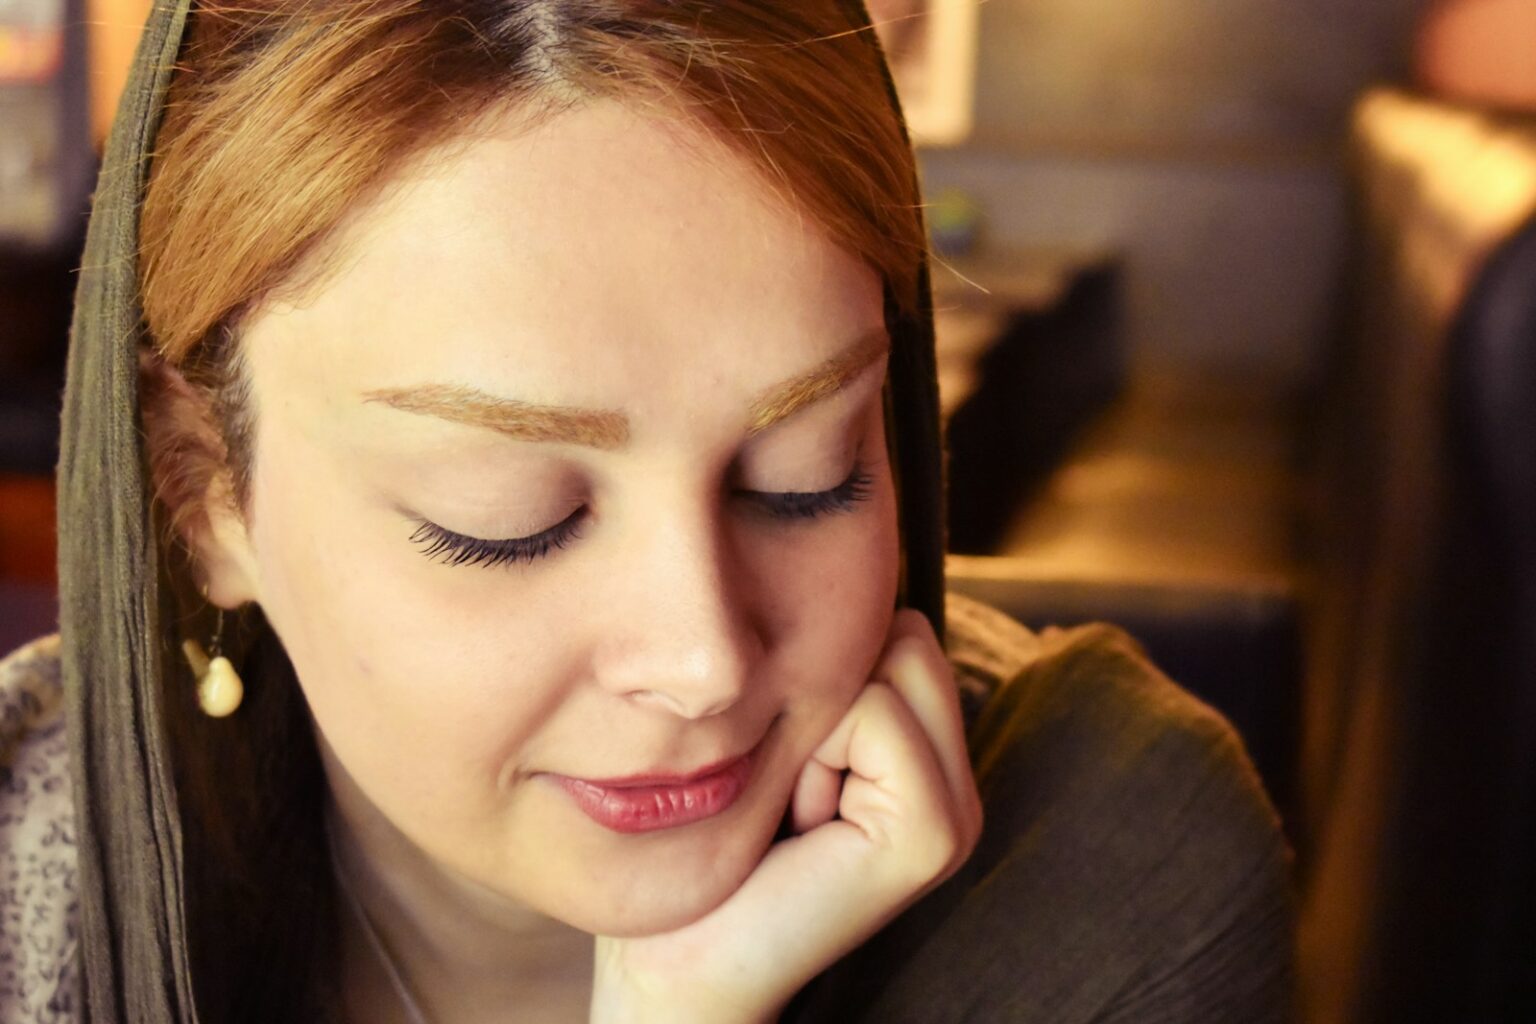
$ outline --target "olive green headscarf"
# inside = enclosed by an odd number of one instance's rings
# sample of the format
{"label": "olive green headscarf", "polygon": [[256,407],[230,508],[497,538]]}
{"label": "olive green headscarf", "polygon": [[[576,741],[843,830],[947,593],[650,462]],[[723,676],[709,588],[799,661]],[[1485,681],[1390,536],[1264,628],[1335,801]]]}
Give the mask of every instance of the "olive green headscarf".
{"label": "olive green headscarf", "polygon": [[[107,147],[95,201],[76,301],[64,408],[59,507],[61,622],[79,848],[80,940],[84,1003],[82,1019],[105,1024],[164,1024],[196,1021],[189,948],[183,838],[163,699],[165,674],[183,671],[172,660],[162,548],[157,536],[139,407],[138,351],[144,332],[137,267],[139,212],[166,93],[188,18],[189,0],[158,0],[147,23]],[[925,611],[942,634],[942,488],[937,391],[925,269],[921,315],[903,318],[888,301],[893,337],[888,394],[904,537],[906,603]],[[869,25],[860,0],[840,0],[855,25]]]}

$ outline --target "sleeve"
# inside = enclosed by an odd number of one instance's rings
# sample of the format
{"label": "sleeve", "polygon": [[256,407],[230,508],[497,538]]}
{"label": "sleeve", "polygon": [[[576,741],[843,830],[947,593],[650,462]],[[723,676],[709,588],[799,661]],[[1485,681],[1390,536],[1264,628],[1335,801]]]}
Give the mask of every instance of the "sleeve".
{"label": "sleeve", "polygon": [[77,903],[73,818],[57,639],[49,636],[0,660],[0,1021],[39,1024],[70,1024],[78,1018],[78,976],[75,962]]}
{"label": "sleeve", "polygon": [[1043,650],[1020,672],[997,688],[972,728],[972,750],[987,816],[981,844],[962,871],[827,974],[807,1001],[807,1020],[1072,1024],[1282,1022],[1289,1017],[1294,909],[1289,855],[1278,820],[1236,736],[1224,719],[1159,675],[1125,635],[1106,626],[1043,635]]}

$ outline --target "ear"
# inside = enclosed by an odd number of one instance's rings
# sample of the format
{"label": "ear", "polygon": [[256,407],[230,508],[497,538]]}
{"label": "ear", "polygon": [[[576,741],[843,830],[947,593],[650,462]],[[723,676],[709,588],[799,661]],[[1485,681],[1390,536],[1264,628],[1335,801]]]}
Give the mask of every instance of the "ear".
{"label": "ear", "polygon": [[190,521],[182,537],[192,555],[200,581],[204,584],[209,601],[217,607],[232,609],[246,603],[260,603],[259,571],[245,516],[237,506],[228,468],[221,466],[211,479],[209,488],[203,498],[203,516]]}
{"label": "ear", "polygon": [[259,572],[244,512],[238,505],[225,442],[217,423],[212,398],[156,352],[142,350],[140,356],[140,404],[155,495],[168,520],[174,539],[190,553],[194,570],[211,603],[229,609],[260,600]]}

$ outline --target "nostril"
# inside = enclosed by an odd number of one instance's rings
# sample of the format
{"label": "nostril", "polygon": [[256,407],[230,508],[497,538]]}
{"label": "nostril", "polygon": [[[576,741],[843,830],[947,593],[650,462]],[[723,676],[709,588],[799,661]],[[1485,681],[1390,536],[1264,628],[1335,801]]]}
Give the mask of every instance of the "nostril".
{"label": "nostril", "polygon": [[631,701],[691,720],[701,720],[723,713],[735,704],[741,692],[720,693],[712,696],[694,691],[681,691],[676,688],[662,689],[646,689],[631,691],[623,696]]}

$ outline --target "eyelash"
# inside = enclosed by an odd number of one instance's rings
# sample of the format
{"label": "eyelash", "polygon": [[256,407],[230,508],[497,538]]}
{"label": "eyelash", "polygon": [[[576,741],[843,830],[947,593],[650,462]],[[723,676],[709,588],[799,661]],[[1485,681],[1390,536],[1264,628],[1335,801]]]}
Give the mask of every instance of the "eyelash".
{"label": "eyelash", "polygon": [[830,490],[815,492],[745,492],[774,518],[787,519],[809,519],[824,515],[851,511],[855,505],[869,497],[872,478],[861,462],[855,464],[848,478]]}
{"label": "eyelash", "polygon": [[[450,566],[492,566],[532,562],[564,547],[577,538],[587,517],[587,510],[583,506],[560,523],[530,537],[492,540],[459,534],[426,520],[420,520],[409,540],[421,547],[424,556]],[[861,463],[855,465],[848,478],[830,490],[815,492],[741,492],[775,519],[803,520],[852,511],[855,505],[869,497],[872,478]]]}
{"label": "eyelash", "polygon": [[565,546],[579,535],[579,528],[587,516],[584,506],[556,525],[530,537],[495,540],[472,537],[454,532],[429,521],[421,520],[409,539],[422,547],[422,555],[447,565],[491,566],[533,561]]}

